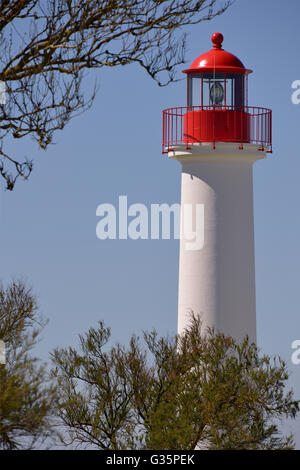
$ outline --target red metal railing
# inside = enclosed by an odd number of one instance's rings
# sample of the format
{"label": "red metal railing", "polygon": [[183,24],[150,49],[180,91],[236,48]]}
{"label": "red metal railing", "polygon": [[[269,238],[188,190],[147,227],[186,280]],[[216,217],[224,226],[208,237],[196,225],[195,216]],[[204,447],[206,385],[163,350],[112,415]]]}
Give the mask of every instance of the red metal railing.
{"label": "red metal railing", "polygon": [[229,142],[238,143],[241,150],[244,144],[249,143],[258,145],[260,151],[272,152],[272,111],[268,109],[264,108],[244,106],[242,107],[226,106],[191,106],[189,107],[180,107],[167,109],[163,111],[163,153],[168,153],[174,146],[181,145],[185,145],[187,149],[192,144],[202,142]]}

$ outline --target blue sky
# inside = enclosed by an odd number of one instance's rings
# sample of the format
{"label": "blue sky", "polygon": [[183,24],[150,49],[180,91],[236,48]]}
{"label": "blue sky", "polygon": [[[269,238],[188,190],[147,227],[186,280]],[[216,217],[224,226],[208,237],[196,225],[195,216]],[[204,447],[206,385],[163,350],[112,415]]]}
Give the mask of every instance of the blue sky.
{"label": "blue sky", "polygon": [[[100,240],[96,238],[96,207],[103,202],[117,204],[119,195],[127,195],[129,204],[136,202],[146,204],[180,202],[180,165],[161,155],[162,109],[186,104],[186,85],[184,81],[160,88],[137,66],[101,70],[90,74],[86,82],[87,93],[96,75],[101,88],[92,109],[71,122],[64,131],[56,134],[56,143],[45,152],[37,150],[30,140],[18,144],[10,142],[10,152],[16,151],[35,159],[35,167],[30,181],[18,184],[14,193],[1,190],[0,213],[1,228],[0,235],[1,251],[0,278],[5,282],[20,276],[33,286],[43,314],[50,320],[38,349],[39,355],[46,360],[48,352],[57,346],[65,346],[76,343],[77,334],[84,331],[101,319],[111,326],[114,339],[126,343],[131,333],[155,327],[162,334],[175,333],[177,325],[178,240]],[[299,138],[300,128],[300,106],[291,103],[291,83],[300,78],[299,33],[300,4],[298,0],[281,1],[277,0],[239,0],[224,14],[215,20],[184,29],[188,33],[186,67],[199,55],[210,48],[210,35],[218,30],[224,34],[224,48],[238,56],[246,66],[255,72],[249,77],[249,105],[273,108],[273,139],[274,153],[264,160],[256,163],[254,168],[256,270],[258,345],[268,354],[278,354],[285,358],[292,373],[290,384],[294,387],[296,396],[300,399],[300,367],[291,363],[291,342],[300,338],[299,292],[300,236],[299,204],[300,196],[299,176],[300,172]],[[296,422],[287,428],[297,432],[297,447],[300,448],[300,414]]]}

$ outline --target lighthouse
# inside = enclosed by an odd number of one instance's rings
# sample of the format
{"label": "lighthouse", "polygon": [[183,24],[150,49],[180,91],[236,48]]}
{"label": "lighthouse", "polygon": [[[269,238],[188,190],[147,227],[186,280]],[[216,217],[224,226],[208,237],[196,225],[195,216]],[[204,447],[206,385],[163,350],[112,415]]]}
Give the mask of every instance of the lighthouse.
{"label": "lighthouse", "polygon": [[187,215],[185,208],[190,207],[194,216],[202,207],[203,223],[203,243],[196,249],[191,249],[187,234],[182,230],[180,244],[178,302],[178,334],[188,326],[191,311],[201,316],[203,328],[212,327],[240,341],[247,334],[252,342],[256,342],[256,310],[254,242],[253,183],[253,163],[264,158],[272,149],[272,112],[268,109],[248,105],[248,78],[251,73],[236,56],[224,50],[222,33],[213,33],[212,38],[212,49],[196,58],[185,72],[187,79],[187,106],[163,110],[163,152],[181,164],[181,228]]}

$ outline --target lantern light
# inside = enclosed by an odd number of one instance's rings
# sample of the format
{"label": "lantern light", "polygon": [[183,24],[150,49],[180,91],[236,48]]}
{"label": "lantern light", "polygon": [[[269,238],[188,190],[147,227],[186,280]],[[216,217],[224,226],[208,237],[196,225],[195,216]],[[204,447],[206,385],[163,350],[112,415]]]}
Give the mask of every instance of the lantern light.
{"label": "lantern light", "polygon": [[221,83],[220,82],[216,82],[211,86],[210,91],[210,99],[212,103],[212,104],[217,106],[222,105],[224,98],[224,89]]}

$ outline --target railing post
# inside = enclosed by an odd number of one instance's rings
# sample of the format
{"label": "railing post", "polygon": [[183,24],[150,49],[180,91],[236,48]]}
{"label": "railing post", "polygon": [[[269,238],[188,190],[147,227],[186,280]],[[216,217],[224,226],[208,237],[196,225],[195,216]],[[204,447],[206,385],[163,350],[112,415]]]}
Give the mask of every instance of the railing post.
{"label": "railing post", "polygon": [[163,118],[163,126],[162,141],[162,153],[164,153],[164,149],[165,135],[165,115],[164,110],[162,114]]}

